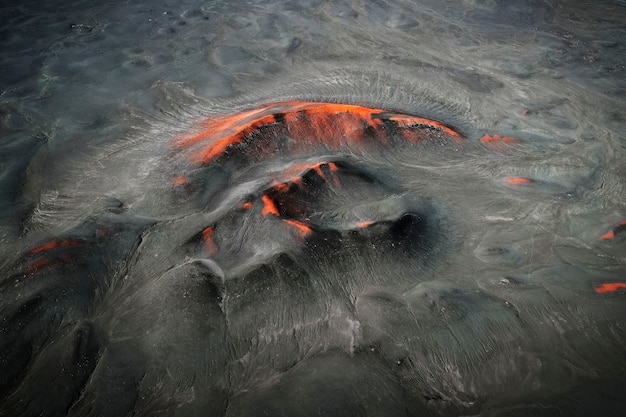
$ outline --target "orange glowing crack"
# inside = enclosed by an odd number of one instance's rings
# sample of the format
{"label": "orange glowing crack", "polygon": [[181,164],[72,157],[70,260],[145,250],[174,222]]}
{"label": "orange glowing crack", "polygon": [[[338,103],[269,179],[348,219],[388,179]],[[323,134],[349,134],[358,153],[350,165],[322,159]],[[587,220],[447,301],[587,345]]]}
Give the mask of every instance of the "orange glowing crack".
{"label": "orange glowing crack", "polygon": [[295,220],[288,219],[284,219],[285,222],[298,230],[302,236],[306,236],[311,234],[312,233],[312,229],[310,227],[303,223]]}
{"label": "orange glowing crack", "polygon": [[601,240],[613,240],[616,234],[617,233],[623,229],[626,229],[626,220],[625,220],[620,223],[613,229],[601,236]]}
{"label": "orange glowing crack", "polygon": [[594,291],[599,294],[603,294],[608,293],[615,292],[622,289],[626,289],[626,283],[622,282],[615,282],[613,283],[606,283],[599,285],[594,288]]}
{"label": "orange glowing crack", "polygon": [[610,240],[614,238],[615,236],[615,234],[613,230],[612,230],[601,236],[602,241],[603,240]]}
{"label": "orange glowing crack", "polygon": [[509,136],[501,137],[495,133],[493,136],[485,135],[481,138],[481,142],[487,144],[487,143],[500,142],[500,141],[508,144],[512,144],[517,142],[517,139]]}
{"label": "orange glowing crack", "polygon": [[218,250],[218,248],[213,238],[214,234],[214,228],[213,226],[209,226],[202,231],[202,235],[207,252],[211,255],[215,254]]}
{"label": "orange glowing crack", "polygon": [[528,184],[532,182],[532,180],[528,178],[524,177],[509,177],[504,180],[509,184],[514,185]]}
{"label": "orange glowing crack", "polygon": [[271,214],[272,215],[279,216],[279,212],[273,200],[267,195],[263,195],[262,198],[264,205],[262,212],[262,215],[266,216]]}
{"label": "orange glowing crack", "polygon": [[375,223],[372,221],[361,221],[356,224],[358,228],[366,228],[370,226]]}
{"label": "orange glowing crack", "polygon": [[59,240],[47,242],[37,246],[31,249],[30,252],[31,254],[35,254],[50,250],[61,247],[64,248],[71,247],[75,247],[79,246],[85,242],[79,239],[67,239],[65,240]]}
{"label": "orange glowing crack", "polygon": [[[438,130],[446,134],[455,142],[460,142],[462,138],[458,132],[436,121],[415,116],[391,112],[385,110],[354,105],[303,101],[291,101],[265,105],[263,107],[208,121],[203,124],[203,130],[195,134],[181,137],[173,141],[173,146],[178,149],[188,148],[203,143],[203,148],[193,151],[191,161],[200,164],[207,164],[224,155],[230,147],[240,144],[253,133],[264,127],[277,126],[294,139],[303,143],[292,146],[302,146],[311,141],[335,148],[358,144],[365,136],[367,129],[372,129],[379,134],[378,141],[387,142],[384,134],[380,134],[384,119],[392,121],[401,129],[429,128]],[[416,141],[421,135],[403,135],[407,140]]]}
{"label": "orange glowing crack", "polygon": [[172,178],[172,184],[175,185],[180,186],[186,184],[188,181],[186,177],[184,176],[174,176],[176,177]]}

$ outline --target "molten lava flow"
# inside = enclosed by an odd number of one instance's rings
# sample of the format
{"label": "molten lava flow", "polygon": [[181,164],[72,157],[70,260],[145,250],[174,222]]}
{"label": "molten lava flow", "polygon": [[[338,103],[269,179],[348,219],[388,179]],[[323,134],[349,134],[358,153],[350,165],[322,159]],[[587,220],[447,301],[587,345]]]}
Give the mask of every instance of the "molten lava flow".
{"label": "molten lava flow", "polygon": [[615,292],[622,289],[626,289],[626,283],[624,282],[615,282],[611,283],[607,283],[601,284],[595,287],[594,289],[596,293],[601,294]]}
{"label": "molten lava flow", "polygon": [[263,216],[272,215],[278,216],[280,215],[278,210],[273,200],[267,195],[263,195],[262,198],[264,205],[262,212]]}
{"label": "molten lava flow", "polygon": [[287,145],[292,150],[308,149],[312,145],[323,145],[331,149],[350,148],[359,148],[369,141],[386,145],[391,143],[393,132],[409,142],[416,143],[424,140],[434,133],[457,143],[461,143],[462,137],[459,133],[437,121],[415,116],[355,105],[300,101],[273,103],[256,109],[204,122],[201,131],[192,135],[183,136],[173,141],[173,147],[178,150],[193,148],[190,158],[192,162],[201,165],[209,164],[224,156],[231,149],[259,136],[270,136],[291,138],[294,142]]}
{"label": "molten lava flow", "polygon": [[601,236],[602,241],[603,240],[610,240],[614,239],[616,235],[625,231],[626,231],[626,220],[625,220],[620,223],[613,229]]}
{"label": "molten lava flow", "polygon": [[291,226],[293,226],[302,236],[303,237],[311,234],[312,230],[309,226],[302,222],[294,220],[289,219],[285,219],[284,221]]}

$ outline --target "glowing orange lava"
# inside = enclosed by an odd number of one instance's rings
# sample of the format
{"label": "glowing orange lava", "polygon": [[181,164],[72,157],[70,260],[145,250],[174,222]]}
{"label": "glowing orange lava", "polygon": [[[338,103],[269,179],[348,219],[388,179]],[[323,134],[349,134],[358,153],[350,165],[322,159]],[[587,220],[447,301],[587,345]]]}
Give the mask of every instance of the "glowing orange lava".
{"label": "glowing orange lava", "polygon": [[312,229],[307,225],[305,223],[294,220],[289,219],[285,219],[284,221],[298,230],[302,236],[306,236],[311,234],[312,233]]}
{"label": "glowing orange lava", "polygon": [[608,293],[615,292],[621,289],[626,289],[626,283],[624,282],[615,282],[613,283],[606,283],[599,285],[594,288],[595,292],[599,294],[603,294]]}
{"label": "glowing orange lava", "polygon": [[603,240],[612,240],[615,236],[615,234],[613,230],[612,230],[601,236],[602,241]]}
{"label": "glowing orange lava", "polygon": [[517,139],[513,137],[508,136],[502,137],[496,134],[492,135],[494,136],[485,135],[481,138],[481,142],[485,144],[490,143],[497,142],[501,142],[509,144],[517,143]]}
{"label": "glowing orange lava", "polygon": [[496,134],[490,136],[486,134],[481,139],[481,143],[491,150],[498,152],[503,152],[510,149],[510,145],[516,144],[518,142],[516,138],[510,136],[506,136],[502,137]]}
{"label": "glowing orange lava", "polygon": [[[256,133],[263,129],[294,139],[294,143],[290,146],[295,149],[306,148],[312,144],[321,144],[333,149],[344,147],[359,147],[368,139],[388,144],[389,140],[383,129],[384,123],[392,123],[404,139],[411,142],[418,142],[426,138],[426,132],[435,131],[453,141],[460,144],[462,137],[459,133],[437,121],[415,116],[355,105],[304,101],[290,101],[265,105],[257,109],[250,110],[204,122],[198,133],[177,138],[172,145],[177,149],[199,148],[193,150],[190,157],[192,162],[202,165],[211,163],[226,154],[230,149],[239,145]],[[368,133],[374,132],[377,138],[368,138]]]}
{"label": "glowing orange lava", "polygon": [[514,185],[528,184],[532,182],[532,180],[528,178],[524,177],[509,177],[504,180],[509,184]]}
{"label": "glowing orange lava", "polygon": [[279,216],[279,212],[273,200],[268,196],[263,194],[262,199],[264,206],[262,211],[262,215],[266,216],[268,215],[272,215]]}
{"label": "glowing orange lava", "polygon": [[601,237],[602,240],[610,240],[614,239],[616,234],[624,230],[626,230],[626,220],[625,220],[620,223],[612,230],[611,230],[603,235]]}

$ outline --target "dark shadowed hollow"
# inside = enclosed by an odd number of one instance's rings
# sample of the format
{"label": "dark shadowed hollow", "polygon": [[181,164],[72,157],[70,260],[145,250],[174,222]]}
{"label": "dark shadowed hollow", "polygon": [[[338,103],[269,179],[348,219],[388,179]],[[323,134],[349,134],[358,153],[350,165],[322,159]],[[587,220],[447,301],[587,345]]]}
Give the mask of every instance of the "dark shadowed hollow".
{"label": "dark shadowed hollow", "polygon": [[53,1],[3,0],[0,6],[0,416],[210,416],[223,417],[274,416],[622,416],[626,406],[626,2],[562,0],[285,0],[217,1],[165,0]]}

